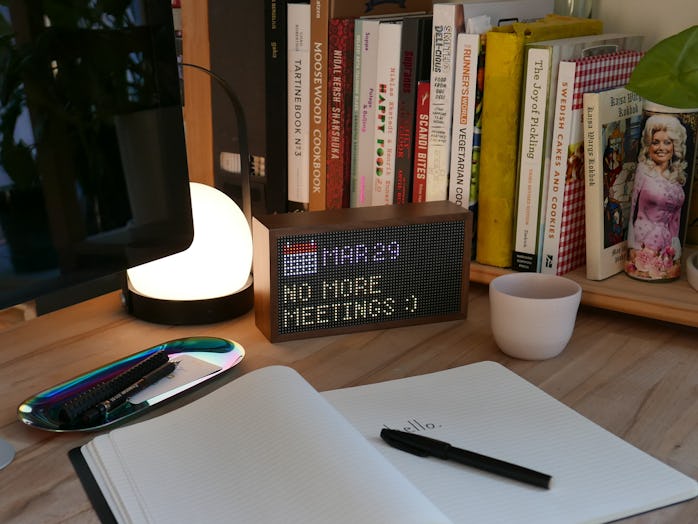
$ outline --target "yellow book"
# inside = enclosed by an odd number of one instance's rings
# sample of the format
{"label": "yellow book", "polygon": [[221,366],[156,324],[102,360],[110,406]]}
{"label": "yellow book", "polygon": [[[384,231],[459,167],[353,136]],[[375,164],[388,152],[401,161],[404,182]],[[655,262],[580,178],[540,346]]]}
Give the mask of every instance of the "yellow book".
{"label": "yellow book", "polygon": [[501,267],[511,267],[514,228],[518,141],[524,46],[528,42],[595,34],[600,34],[603,29],[601,20],[562,16],[551,14],[537,21],[493,28],[487,35],[482,124],[476,260],[480,263]]}

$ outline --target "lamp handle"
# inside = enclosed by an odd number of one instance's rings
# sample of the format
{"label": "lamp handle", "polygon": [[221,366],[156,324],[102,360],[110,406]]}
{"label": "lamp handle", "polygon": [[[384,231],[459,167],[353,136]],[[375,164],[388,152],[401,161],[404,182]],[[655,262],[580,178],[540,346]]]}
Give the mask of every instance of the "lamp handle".
{"label": "lamp handle", "polygon": [[241,103],[229,83],[219,75],[208,69],[199,65],[185,62],[180,65],[193,68],[208,74],[211,77],[216,80],[223,89],[225,93],[232,105],[236,115],[239,138],[239,146],[241,161],[241,180],[242,198],[243,202],[242,209],[251,231],[252,229],[251,194],[249,175],[249,154],[247,128],[246,121]]}

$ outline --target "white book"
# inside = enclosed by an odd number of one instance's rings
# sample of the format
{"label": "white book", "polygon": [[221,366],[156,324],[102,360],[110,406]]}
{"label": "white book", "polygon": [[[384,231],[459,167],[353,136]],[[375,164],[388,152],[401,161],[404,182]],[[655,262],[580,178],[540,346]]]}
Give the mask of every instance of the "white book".
{"label": "white book", "polygon": [[288,193],[287,200],[306,205],[309,203],[309,163],[310,89],[309,85],[310,77],[310,5],[301,3],[289,3],[287,7],[288,25],[288,56],[287,67],[288,89]]}
{"label": "white book", "polygon": [[520,128],[516,210],[514,251],[512,261],[514,269],[528,271],[537,271],[538,230],[541,192],[541,185],[543,180],[542,167],[544,155],[544,143],[546,127],[546,112],[549,93],[549,80],[551,68],[551,55],[547,49],[533,47],[525,50],[524,67],[524,77],[522,97],[522,111]]}
{"label": "white book", "polygon": [[[576,66],[575,61],[561,61],[559,65],[555,104],[555,118],[552,130],[552,152],[548,177],[548,187],[545,206],[545,227],[543,237],[541,264],[541,273],[557,274],[558,264],[558,250],[560,237],[563,206],[568,164],[568,153],[571,137],[572,129],[581,129],[581,122],[573,123],[572,99],[573,97]],[[577,111],[578,119],[581,113]]]}
{"label": "white book", "polygon": [[638,95],[621,87],[597,93],[585,93],[583,97],[584,161],[585,183],[586,257],[586,278],[590,280],[603,280],[623,270],[627,254],[627,230],[630,218],[631,196],[637,158],[631,144],[640,142],[643,101]]}
{"label": "white book", "polygon": [[451,134],[456,47],[456,35],[464,31],[463,4],[436,3],[433,7],[432,51],[430,81],[430,109],[426,188],[426,201],[446,200],[448,196],[448,181],[450,165]]}
{"label": "white book", "polygon": [[471,198],[470,191],[475,125],[475,106],[477,86],[478,57],[480,45],[480,36],[476,34],[459,33],[457,37],[453,118],[452,125],[451,158],[448,199],[460,206],[468,208]]}
{"label": "white book", "polygon": [[[284,366],[270,366],[243,375],[202,398],[166,414],[95,437],[80,450],[118,522],[356,523],[437,523],[458,522],[555,523],[598,522],[614,520],[697,496],[697,482],[613,435],[497,363],[482,362],[440,372],[318,394],[298,373]],[[418,457],[389,446],[378,437],[384,427],[417,433],[553,475],[552,488],[542,489],[437,458]]]}
{"label": "white book", "polygon": [[374,162],[373,150],[374,146],[374,128],[376,99],[376,74],[378,46],[378,31],[380,24],[378,20],[358,18],[355,22],[355,45],[353,91],[352,126],[351,192],[350,201],[350,207],[362,207],[371,205],[371,175]]}
{"label": "white book", "polygon": [[371,205],[392,205],[394,192],[397,131],[397,122],[401,53],[402,22],[381,22],[379,26],[378,53],[376,64],[376,98],[374,132],[374,137]]}

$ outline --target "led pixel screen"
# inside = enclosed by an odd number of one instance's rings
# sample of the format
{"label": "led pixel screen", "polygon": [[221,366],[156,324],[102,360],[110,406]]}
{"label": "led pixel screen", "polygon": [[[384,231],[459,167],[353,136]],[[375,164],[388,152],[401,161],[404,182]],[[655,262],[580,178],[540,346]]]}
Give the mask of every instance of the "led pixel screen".
{"label": "led pixel screen", "polygon": [[360,229],[282,236],[276,239],[276,262],[278,270],[277,325],[279,335],[403,321],[403,320],[457,315],[462,309],[462,287],[465,238],[463,221],[444,221]]}

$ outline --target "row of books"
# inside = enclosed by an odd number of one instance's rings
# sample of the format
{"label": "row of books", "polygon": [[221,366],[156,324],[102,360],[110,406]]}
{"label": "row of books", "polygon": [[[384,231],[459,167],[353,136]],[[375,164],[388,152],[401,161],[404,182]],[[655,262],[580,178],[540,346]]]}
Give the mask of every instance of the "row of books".
{"label": "row of books", "polygon": [[[522,270],[563,274],[587,263],[589,278],[602,279],[618,271],[619,246],[609,249],[609,234],[597,226],[609,212],[609,190],[602,184],[585,188],[582,112],[583,95],[624,86],[641,55],[642,36],[604,33],[601,21],[553,15],[551,0],[512,0],[489,2],[444,3],[412,2],[409,13],[390,3],[379,16],[362,16],[342,1],[315,0],[309,3],[288,3],[288,201],[301,209],[315,210],[448,199],[471,209],[476,216],[473,252],[479,263]],[[617,215],[628,218],[630,173],[617,180]],[[624,132],[639,127],[638,114],[614,127]],[[629,167],[633,145],[620,152]],[[314,20],[323,10],[325,19],[314,32]],[[642,106],[627,93],[635,111]],[[317,32],[324,34],[326,45],[318,43]]]}
{"label": "row of books", "polygon": [[[682,126],[688,137],[686,144],[690,149],[696,121],[687,116],[657,117],[638,95],[624,88],[642,56],[642,34],[604,34],[599,21],[575,22],[546,17],[542,22],[513,24],[513,32],[525,33],[519,92],[511,99],[520,101],[520,111],[507,114],[519,116],[517,140],[495,142],[494,128],[486,126],[499,116],[506,118],[507,112],[494,110],[486,102],[500,102],[490,77],[503,65],[498,31],[494,28],[484,38],[486,63],[483,87],[481,179],[490,185],[487,191],[481,189],[474,198],[479,201],[500,197],[500,209],[514,208],[515,214],[511,224],[514,236],[511,251],[504,251],[500,261],[486,263],[511,267],[521,271],[536,271],[561,275],[585,265],[587,279],[602,280],[624,270],[639,279],[672,278],[679,272],[681,247],[686,237],[685,221],[690,221],[691,177],[679,175],[672,190],[683,205],[673,216],[678,226],[671,244],[656,250],[633,237],[631,223],[641,208],[638,183],[642,158],[641,143],[646,144],[649,122],[675,122],[677,141]],[[481,262],[495,250],[483,251],[481,246],[495,238],[498,219],[502,227],[508,227],[505,213],[495,217],[490,208],[485,214],[481,205],[479,212],[477,259]],[[506,177],[497,172],[485,170],[485,162],[513,151],[513,143],[517,153],[513,199],[508,199]],[[450,187],[467,177],[458,173],[457,139],[465,134],[458,124],[459,99],[454,97]],[[455,91],[473,82],[460,74],[468,68],[456,66]],[[690,151],[686,156],[687,173],[692,173]],[[537,28],[546,36],[542,41],[535,38]],[[517,87],[513,82],[508,93],[515,95]],[[456,59],[468,63],[467,52]],[[569,29],[561,38],[548,38]],[[683,146],[675,144],[680,158]],[[468,122],[465,129],[472,132],[473,124]],[[660,205],[667,211],[669,203]]]}
{"label": "row of books", "polygon": [[429,80],[431,25],[431,1],[417,0],[373,6],[371,12],[375,16],[362,17],[365,5],[347,1],[313,0],[309,3],[288,3],[288,192],[289,208],[315,210],[342,207],[399,203],[409,201],[411,180],[403,179],[413,170],[408,164],[412,156],[413,139],[404,136],[413,132],[417,80]]}
{"label": "row of books", "polygon": [[[597,233],[591,235],[587,262],[587,232],[585,215],[603,216],[604,204],[608,205],[609,191],[593,191],[603,185],[588,186],[585,182],[584,141],[582,121],[584,94],[601,92],[625,85],[641,56],[642,36],[603,33],[573,38],[543,41],[525,45],[516,201],[515,235],[512,264],[516,270],[562,274],[587,264],[589,278],[600,279],[610,275],[597,270],[603,239]],[[630,205],[630,191],[616,192],[618,203],[624,210],[623,216],[627,217]],[[629,143],[620,153],[628,166],[636,161],[637,149],[632,153]],[[641,104],[634,104],[635,111],[626,118],[641,118]],[[629,127],[624,122],[615,129]],[[631,175],[623,177],[631,182]]]}
{"label": "row of books", "polygon": [[[476,102],[476,93],[482,93],[484,33],[502,20],[538,18],[553,10],[553,0],[527,0],[432,4],[429,0],[371,5],[371,16],[360,16],[359,7],[349,2],[316,0],[309,3],[288,3],[288,121],[289,201],[309,210],[346,206],[378,205],[450,198],[461,205],[475,199],[476,191],[469,191],[468,179],[476,186],[471,159],[477,159],[477,117],[482,106]],[[469,22],[473,22],[468,35],[463,34]]]}

